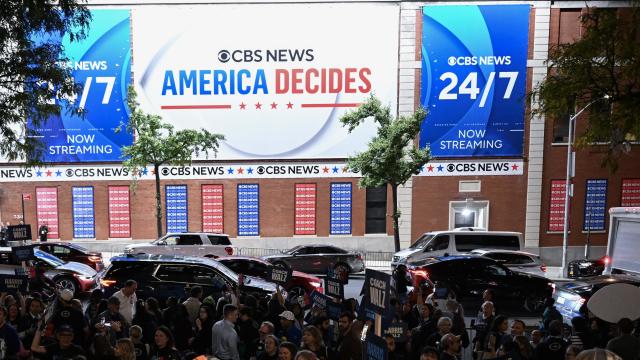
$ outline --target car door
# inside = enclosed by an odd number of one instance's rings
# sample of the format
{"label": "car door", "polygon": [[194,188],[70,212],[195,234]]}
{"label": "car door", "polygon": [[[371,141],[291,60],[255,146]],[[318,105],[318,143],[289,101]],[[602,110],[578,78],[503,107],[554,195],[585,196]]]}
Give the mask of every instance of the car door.
{"label": "car door", "polygon": [[203,297],[211,295],[216,299],[224,294],[225,290],[231,285],[225,277],[212,268],[207,266],[194,264],[189,266],[185,271],[190,274],[191,282],[184,288],[188,292],[194,286],[201,286],[203,289]]}
{"label": "car door", "polygon": [[193,277],[191,269],[192,265],[175,263],[164,263],[159,265],[154,274],[155,279],[153,289],[154,287],[156,293],[161,295],[164,299],[173,296],[179,299],[184,298],[189,294],[186,290]]}
{"label": "car door", "polygon": [[348,263],[343,254],[340,254],[336,248],[329,246],[322,246],[317,248],[317,252],[316,257],[313,262],[316,266],[316,273],[320,273],[325,274],[327,271],[327,269],[333,269],[336,264],[340,262]]}
{"label": "car door", "polygon": [[72,249],[69,248],[64,246],[58,245],[50,245],[50,251],[45,251],[65,261],[79,261],[76,259],[74,259],[73,253]]}
{"label": "car door", "polygon": [[173,246],[173,254],[188,256],[201,256],[206,255],[201,252],[205,249],[200,235],[196,234],[182,234],[177,237],[176,241],[176,245]]}
{"label": "car door", "polygon": [[314,246],[305,246],[300,248],[286,260],[294,270],[305,272],[313,272],[313,266],[312,259],[314,255],[315,257],[316,247]]}

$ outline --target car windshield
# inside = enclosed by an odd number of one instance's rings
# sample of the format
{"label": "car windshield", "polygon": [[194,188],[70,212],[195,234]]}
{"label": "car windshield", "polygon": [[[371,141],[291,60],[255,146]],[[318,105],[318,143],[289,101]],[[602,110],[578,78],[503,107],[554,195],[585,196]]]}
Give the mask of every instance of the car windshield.
{"label": "car windshield", "polygon": [[294,253],[301,248],[302,248],[302,245],[300,245],[295,247],[294,247],[284,252],[284,254],[292,255]]}
{"label": "car windshield", "polygon": [[41,260],[54,267],[60,266],[65,264],[65,262],[57,257],[45,252],[38,250],[34,249],[34,256],[40,260]]}
{"label": "car windshield", "polygon": [[426,234],[422,236],[408,248],[412,249],[423,248],[424,248],[429,241],[435,236],[431,234]]}
{"label": "car windshield", "polygon": [[69,247],[78,250],[82,252],[86,252],[89,251],[85,248],[79,245],[70,243],[66,245]]}
{"label": "car windshield", "polygon": [[218,262],[218,264],[217,269],[221,272],[227,277],[229,278],[237,284],[239,280],[238,281],[238,277],[237,273],[236,273],[220,262]]}

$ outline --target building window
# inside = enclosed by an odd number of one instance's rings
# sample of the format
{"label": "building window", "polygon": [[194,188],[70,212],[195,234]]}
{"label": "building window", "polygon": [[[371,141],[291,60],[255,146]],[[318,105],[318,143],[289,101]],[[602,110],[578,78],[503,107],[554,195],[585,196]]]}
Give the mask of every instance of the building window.
{"label": "building window", "polygon": [[316,234],[316,184],[295,184],[295,222],[294,235],[312,235]]}
{"label": "building window", "polygon": [[584,214],[583,231],[605,231],[605,226],[606,213],[607,183],[608,183],[606,179],[590,179],[586,181],[586,192],[584,210]]}
{"label": "building window", "polygon": [[550,202],[548,224],[548,231],[553,232],[562,232],[564,229],[564,206],[565,198],[566,180],[551,180],[551,187]]}
{"label": "building window", "polygon": [[259,236],[259,184],[237,184],[238,204],[238,236]]}
{"label": "building window", "polygon": [[375,188],[366,188],[366,216],[365,233],[369,234],[382,233],[386,234],[387,230],[386,228],[387,220],[386,222],[387,202],[387,185]]}
{"label": "building window", "polygon": [[574,111],[575,103],[575,98],[571,98],[567,100],[567,107],[565,113],[557,118],[554,119],[553,132],[553,143],[568,143],[569,139],[569,120],[572,115]]}
{"label": "building window", "polygon": [[220,184],[216,184],[214,185],[202,185],[201,189],[202,203],[202,226],[203,232],[216,233],[224,233],[224,186]]}
{"label": "building window", "polygon": [[187,185],[166,185],[165,188],[166,224],[167,232],[184,232],[188,231],[188,204]]}
{"label": "building window", "polygon": [[352,200],[352,183],[331,183],[330,190],[330,235],[346,235],[351,234],[351,222]]}
{"label": "building window", "polygon": [[449,230],[464,227],[472,227],[486,229],[488,230],[489,206],[489,201],[476,201],[472,199],[468,199],[464,201],[451,201],[449,208]]}
{"label": "building window", "polygon": [[130,225],[130,195],[128,186],[109,186],[108,189],[109,224],[109,238],[131,238]]}
{"label": "building window", "polygon": [[59,228],[58,214],[57,191],[57,187],[38,187],[36,190],[36,204],[38,228],[43,225],[47,226],[49,231],[48,236],[49,239],[60,239]]}
{"label": "building window", "polygon": [[72,187],[72,205],[73,227],[73,238],[95,238],[95,231],[94,220],[95,216],[94,211],[94,189],[90,186],[86,186],[82,187]]}
{"label": "building window", "polygon": [[626,207],[636,207],[640,206],[640,179],[623,179],[622,183],[621,206]]}

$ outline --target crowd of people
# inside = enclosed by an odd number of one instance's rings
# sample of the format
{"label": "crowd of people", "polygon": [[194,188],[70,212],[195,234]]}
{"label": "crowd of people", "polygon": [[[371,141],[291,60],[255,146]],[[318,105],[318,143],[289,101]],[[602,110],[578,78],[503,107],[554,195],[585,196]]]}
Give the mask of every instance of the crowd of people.
{"label": "crowd of people", "polygon": [[[35,282],[29,295],[1,293],[0,302],[0,359],[81,359],[130,360],[139,359],[170,360],[215,358],[225,360],[315,360],[362,360],[367,335],[373,333],[375,326],[365,310],[365,306],[354,299],[335,300],[343,308],[336,321],[329,318],[326,310],[304,298],[285,298],[279,289],[273,296],[261,298],[240,289],[230,289],[219,298],[204,296],[202,287],[193,286],[187,299],[168,298],[164,304],[153,298],[137,299],[137,282],[129,279],[119,291],[107,298],[101,290],[94,290],[84,304],[67,289],[54,291],[51,297],[39,289],[50,285],[45,281]],[[566,332],[558,313],[550,301],[542,318],[542,327],[529,332],[523,321],[501,315],[490,291],[485,291],[482,306],[472,326],[466,327],[463,307],[452,297],[441,303],[433,298],[433,289],[422,287],[414,293],[407,293],[401,282],[395,281],[396,292],[390,302],[390,312],[385,315],[386,327],[403,324],[407,331],[399,337],[391,333],[383,334],[389,360],[407,360],[462,359],[464,354],[477,360],[492,359],[533,360],[590,359],[596,358],[638,360],[640,346],[632,321],[623,318],[616,327],[597,320],[590,322],[583,318],[572,319],[573,332]],[[620,334],[611,333],[615,327]],[[590,354],[601,357],[584,357]]]}

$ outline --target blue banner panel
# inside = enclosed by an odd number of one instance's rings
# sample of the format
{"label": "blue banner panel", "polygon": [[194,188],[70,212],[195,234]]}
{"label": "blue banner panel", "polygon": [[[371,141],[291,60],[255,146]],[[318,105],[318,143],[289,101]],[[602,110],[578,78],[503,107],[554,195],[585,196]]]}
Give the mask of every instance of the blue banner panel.
{"label": "blue banner panel", "polygon": [[332,235],[351,234],[351,223],[352,201],[352,183],[331,183],[330,212],[330,234]]}
{"label": "blue banner panel", "polygon": [[454,6],[424,6],[423,12],[421,103],[429,112],[421,128],[420,147],[430,146],[433,157],[523,156],[525,91],[530,5],[480,5]]}
{"label": "blue banner panel", "polygon": [[74,80],[84,87],[76,100],[77,106],[86,110],[84,118],[70,112],[63,112],[58,116],[52,116],[36,125],[29,121],[29,127],[38,133],[45,147],[43,157],[44,162],[72,162],[121,161],[121,147],[132,144],[132,136],[124,130],[116,133],[115,129],[122,123],[127,125],[129,116],[126,104],[127,89],[130,83],[131,73],[130,10],[91,10],[92,18],[87,37],[79,42],[70,42],[69,35],[61,36],[54,34],[42,35],[33,40],[37,42],[48,41],[62,43]]}
{"label": "blue banner panel", "polygon": [[586,181],[586,191],[584,213],[583,231],[605,231],[606,207],[608,180],[606,179],[590,179]]}
{"label": "blue banner panel", "polygon": [[259,236],[259,184],[237,184],[238,202],[238,236]]}
{"label": "blue banner panel", "polygon": [[73,238],[95,238],[95,230],[94,221],[95,217],[94,208],[94,188],[89,186],[87,187],[72,187],[72,202],[73,224]]}
{"label": "blue banner panel", "polygon": [[167,232],[184,232],[188,231],[188,200],[187,185],[166,185],[165,189],[166,201],[166,220]]}

